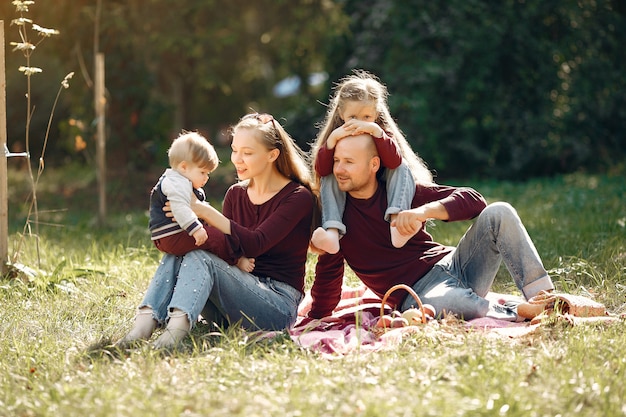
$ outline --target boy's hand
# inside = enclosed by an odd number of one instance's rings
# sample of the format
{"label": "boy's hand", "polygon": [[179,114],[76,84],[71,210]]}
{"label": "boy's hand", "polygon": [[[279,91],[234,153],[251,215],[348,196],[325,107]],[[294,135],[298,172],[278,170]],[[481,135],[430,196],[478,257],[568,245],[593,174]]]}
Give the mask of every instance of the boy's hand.
{"label": "boy's hand", "polygon": [[205,229],[201,228],[193,234],[195,241],[196,246],[199,246],[206,242],[207,238],[208,240],[208,235]]}
{"label": "boy's hand", "polygon": [[243,271],[246,272],[250,273],[254,270],[255,264],[255,260],[256,259],[252,258],[240,257],[242,258],[239,258],[236,265]]}

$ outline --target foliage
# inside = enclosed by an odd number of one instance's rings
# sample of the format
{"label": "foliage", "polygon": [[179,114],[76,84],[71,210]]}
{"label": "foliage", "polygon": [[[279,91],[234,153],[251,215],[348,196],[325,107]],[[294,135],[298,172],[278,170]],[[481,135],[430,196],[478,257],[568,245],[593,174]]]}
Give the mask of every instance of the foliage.
{"label": "foliage", "polygon": [[[168,355],[145,347],[128,352],[115,351],[109,345],[129,329],[136,308],[158,263],[159,255],[148,239],[147,218],[144,212],[128,212],[112,217],[109,227],[97,229],[85,207],[73,207],[70,211],[56,214],[62,227],[42,227],[42,270],[53,272],[0,280],[0,301],[3,305],[0,333],[0,415],[41,416],[132,416],[137,415],[186,416],[318,416],[322,415],[345,416],[485,416],[624,415],[626,361],[620,352],[626,341],[626,322],[605,326],[568,326],[561,323],[546,323],[543,329],[526,338],[500,339],[458,327],[442,327],[440,332],[414,334],[396,349],[369,354],[358,353],[330,360],[298,347],[283,333],[270,340],[234,329],[218,332],[199,324],[180,350]],[[476,182],[471,184],[491,201],[506,200],[516,206],[559,289],[591,294],[615,313],[625,313],[626,244],[624,240],[626,213],[622,200],[626,187],[621,177],[574,175],[519,183]],[[72,175],[65,178],[52,169],[42,180],[42,204],[49,201],[47,193],[63,197],[60,186],[76,189],[67,199],[89,203],[89,184],[83,181],[85,167],[72,167]],[[455,244],[469,223],[438,223],[430,230],[441,243]],[[497,290],[506,290],[510,279],[505,273],[497,278]],[[311,256],[307,269],[310,287],[315,258]],[[25,263],[37,256],[33,251],[25,251]]]}
{"label": "foliage", "polygon": [[[279,99],[273,96],[272,87],[283,78],[294,75],[305,78],[312,72],[324,70],[323,44],[344,26],[335,3],[325,0],[276,1],[266,0],[254,2],[236,1],[196,0],[174,3],[164,0],[103,1],[99,34],[99,48],[106,60],[108,151],[111,164],[119,171],[143,169],[156,163],[163,164],[165,151],[174,135],[181,129],[200,130],[217,145],[225,145],[224,131],[243,114],[251,109],[276,113],[277,118],[291,117],[293,106],[301,106],[304,101],[313,102],[315,89],[304,82],[298,96]],[[64,118],[73,122],[64,124],[59,134],[63,136],[64,150],[71,154],[85,154],[87,161],[95,146],[91,94],[93,45],[96,10],[93,1],[60,0],[44,14],[47,20],[73,36],[61,38],[61,43],[55,50],[55,59],[81,73],[83,81],[75,90]],[[9,83],[9,101],[17,94]],[[86,151],[73,145],[84,141],[87,145]]]}
{"label": "foliage", "polygon": [[625,58],[623,44],[626,37],[626,11],[622,1],[509,0],[495,3],[481,0],[436,2],[379,0],[369,3],[346,0],[343,7],[351,17],[351,35],[336,40],[333,54],[335,78],[355,68],[367,68],[379,75],[392,92],[391,109],[416,150],[438,171],[448,176],[485,176],[516,179],[580,170],[603,171],[622,162],[625,154],[626,86],[621,64]]}
{"label": "foliage", "polygon": [[[332,84],[355,68],[364,68],[376,73],[391,91],[391,110],[414,147],[442,178],[488,177],[519,179],[585,170],[591,172],[624,172],[626,91],[622,68],[626,31],[624,3],[616,0],[507,0],[495,3],[484,0],[434,2],[377,0],[370,2],[350,0],[246,1],[193,0],[175,3],[165,0],[104,1],[98,30],[95,34],[96,4],[86,0],[56,0],[54,7],[33,9],[33,17],[48,26],[63,28],[57,42],[38,56],[55,77],[74,70],[82,76],[59,109],[59,124],[51,127],[55,145],[50,151],[51,162],[59,164],[72,160],[91,162],[95,147],[92,105],[92,57],[96,35],[106,59],[106,69],[109,172],[134,173],[165,164],[164,150],[179,129],[201,130],[217,145],[227,145],[227,127],[249,109],[272,112],[305,149],[315,136],[315,124],[321,120]],[[9,145],[16,146],[24,117],[15,105],[8,108]],[[275,97],[272,87],[290,75],[302,80],[298,95]],[[8,103],[17,103],[23,96],[19,78],[8,73]],[[32,92],[33,99],[49,95],[57,88],[44,79]],[[326,83],[315,87],[303,81],[311,74],[318,72],[330,74]],[[32,131],[45,131],[46,120],[35,113]],[[0,3],[1,15],[15,15],[9,2]],[[7,67],[16,66],[8,56]]]}

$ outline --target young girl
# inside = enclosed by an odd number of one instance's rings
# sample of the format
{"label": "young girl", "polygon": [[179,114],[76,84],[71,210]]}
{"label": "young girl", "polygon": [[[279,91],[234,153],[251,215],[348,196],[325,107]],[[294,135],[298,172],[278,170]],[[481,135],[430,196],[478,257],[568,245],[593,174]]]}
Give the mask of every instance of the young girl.
{"label": "young girl", "polygon": [[385,86],[374,76],[364,71],[360,71],[341,80],[332,99],[322,128],[313,148],[315,176],[319,184],[322,207],[322,227],[316,229],[312,236],[312,242],[315,247],[333,255],[340,250],[339,239],[346,231],[342,218],[345,205],[345,193],[340,191],[333,173],[333,164],[334,148],[337,142],[345,137],[367,133],[374,138],[381,162],[386,169],[385,177],[387,185],[388,205],[384,219],[391,222],[390,231],[392,244],[399,248],[405,245],[420,229],[421,225],[414,227],[408,232],[400,233],[393,221],[400,211],[409,209],[414,196],[416,183],[429,184],[433,182],[432,175],[422,160],[413,151],[402,133],[390,115],[387,103],[388,92]]}

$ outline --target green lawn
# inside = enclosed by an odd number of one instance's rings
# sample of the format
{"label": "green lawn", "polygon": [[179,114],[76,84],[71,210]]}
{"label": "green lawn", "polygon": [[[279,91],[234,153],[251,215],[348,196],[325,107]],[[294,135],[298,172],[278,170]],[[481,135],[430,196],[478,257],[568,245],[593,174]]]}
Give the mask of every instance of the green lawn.
{"label": "green lawn", "polygon": [[[47,174],[51,185],[44,183],[39,196],[43,222],[54,225],[41,225],[38,252],[35,237],[26,237],[21,247],[19,262],[37,271],[36,276],[0,279],[0,416],[508,416],[626,416],[626,355],[626,324],[570,326],[559,322],[545,324],[537,334],[517,339],[501,339],[453,328],[410,336],[395,350],[325,359],[315,353],[298,348],[287,336],[261,341],[240,331],[206,335],[204,326],[196,329],[180,351],[167,355],[144,348],[125,354],[104,348],[129,330],[136,306],[158,264],[159,254],[150,244],[145,213],[137,210],[110,216],[107,227],[97,227],[89,211],[97,206],[74,190],[58,190],[63,182],[53,173]],[[531,181],[525,184],[481,182],[469,184],[483,193],[490,202],[502,200],[512,203],[518,210],[559,290],[592,296],[618,315],[626,312],[626,181],[621,177],[576,175]],[[470,223],[437,224],[430,230],[441,243],[455,244]],[[14,250],[20,240],[22,210],[16,193],[12,195],[11,211],[19,220],[11,222],[10,250]],[[496,279],[495,291],[515,291],[505,270]],[[77,188],[92,186],[86,175],[73,175],[86,183]],[[310,286],[315,259],[312,255],[308,266]]]}

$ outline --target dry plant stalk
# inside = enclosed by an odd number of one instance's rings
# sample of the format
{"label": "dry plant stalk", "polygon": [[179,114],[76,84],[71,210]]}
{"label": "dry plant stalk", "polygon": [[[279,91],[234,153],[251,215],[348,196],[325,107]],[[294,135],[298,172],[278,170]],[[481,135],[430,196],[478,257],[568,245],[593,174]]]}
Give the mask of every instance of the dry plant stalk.
{"label": "dry plant stalk", "polygon": [[[38,266],[40,268],[39,233],[39,217],[37,197],[37,185],[45,167],[44,158],[54,113],[57,104],[62,90],[69,88],[69,81],[74,73],[67,74],[61,83],[52,107],[49,118],[40,156],[36,175],[34,174],[31,162],[30,141],[30,124],[35,108],[31,102],[31,77],[44,71],[40,68],[31,66],[31,57],[38,45],[45,39],[59,34],[59,30],[44,28],[34,23],[26,15],[29,11],[29,7],[36,2],[30,0],[14,0],[12,3],[20,17],[11,21],[11,26],[17,26],[21,42],[11,42],[14,51],[21,52],[25,59],[25,65],[18,68],[27,77],[26,96],[27,105],[26,112],[25,139],[25,152],[23,156],[27,159],[28,172],[31,185],[31,200],[22,234],[14,252],[11,263],[15,263],[20,253],[24,238],[27,234],[36,238],[36,243]],[[40,39],[33,43],[29,35],[30,31],[36,32]],[[33,235],[32,224],[35,230]]]}

